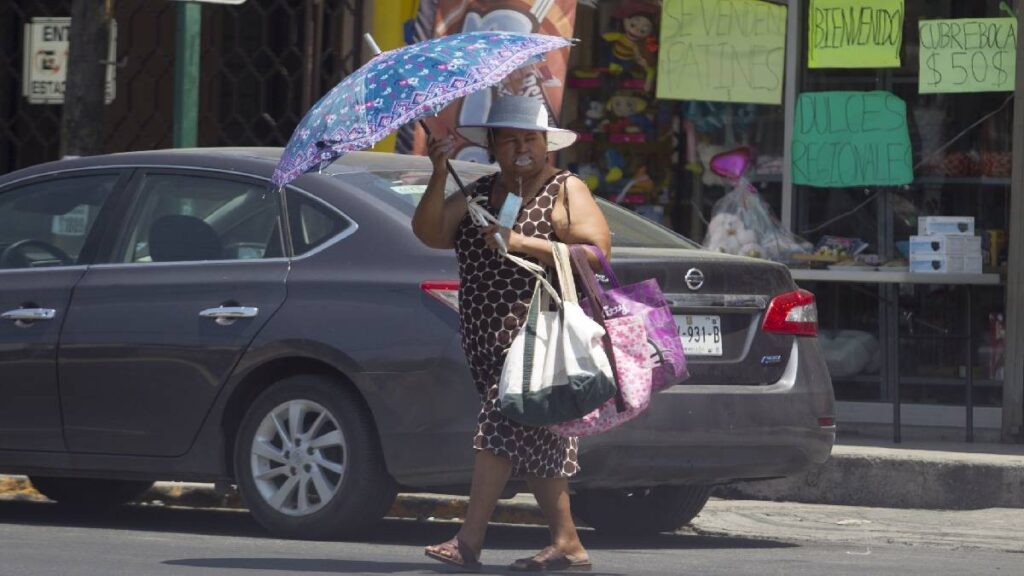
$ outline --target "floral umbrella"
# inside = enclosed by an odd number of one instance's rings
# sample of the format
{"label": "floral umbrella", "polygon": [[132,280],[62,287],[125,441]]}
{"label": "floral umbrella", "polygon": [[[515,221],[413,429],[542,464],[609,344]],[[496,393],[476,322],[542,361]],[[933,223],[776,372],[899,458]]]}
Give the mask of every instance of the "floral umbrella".
{"label": "floral umbrella", "polygon": [[494,31],[480,31],[446,36],[407,46],[379,54],[328,92],[305,116],[292,135],[273,174],[273,183],[280,188],[308,171],[330,162],[346,153],[370,147],[404,124],[435,114],[456,99],[495,85],[516,69],[541,59],[545,53],[571,45],[571,40],[555,36]]}

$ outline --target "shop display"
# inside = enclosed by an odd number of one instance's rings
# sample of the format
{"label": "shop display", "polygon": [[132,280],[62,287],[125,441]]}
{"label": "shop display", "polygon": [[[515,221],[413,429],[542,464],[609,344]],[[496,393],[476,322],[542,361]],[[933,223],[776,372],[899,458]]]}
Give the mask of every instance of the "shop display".
{"label": "shop display", "polygon": [[811,254],[796,254],[792,258],[803,263],[837,264],[852,260],[863,253],[868,248],[868,244],[859,238],[852,238],[827,235],[820,238]]}
{"label": "shop display", "polygon": [[[936,234],[911,236],[909,240],[909,268],[911,272],[922,273],[959,273],[978,274],[982,272],[982,237],[957,232],[950,234]],[[967,220],[947,219],[939,221],[925,217],[918,227],[928,230],[947,228],[958,231],[963,228],[967,228]],[[970,227],[973,233],[973,223]]]}
{"label": "shop display", "polygon": [[606,44],[607,71],[614,76],[621,76],[625,86],[642,89],[647,92],[652,91],[656,65],[657,40],[655,36],[657,29],[656,24],[661,11],[658,5],[638,0],[631,0],[621,4],[614,13],[614,17],[617,30],[603,34],[602,38]]}
{"label": "shop display", "polygon": [[577,98],[576,118],[569,118],[566,125],[580,134],[579,142],[567,160],[568,166],[585,181],[594,193],[662,223],[672,178],[672,119],[675,113],[674,103],[655,100],[654,90],[658,47],[656,37],[660,8],[657,3],[629,0],[618,3],[606,11],[609,20],[603,25],[608,31],[595,35],[596,63],[570,69],[566,85]]}
{"label": "shop display", "polygon": [[767,204],[754,187],[744,176],[750,161],[750,148],[742,147],[719,154],[712,158],[709,164],[711,171],[733,183],[734,188],[715,204],[704,242],[705,249],[713,251],[784,262],[792,261],[795,255],[806,254],[811,246],[784,229]]}
{"label": "shop display", "polygon": [[[728,14],[719,0],[609,0],[591,4],[576,35],[589,50],[579,53],[567,75],[566,126],[581,133],[580,143],[562,159],[600,196],[698,240],[709,250],[776,260],[791,267],[836,271],[824,282],[804,281],[819,297],[823,344],[839,398],[876,401],[891,393],[891,370],[878,371],[880,348],[900,345],[903,399],[915,402],[962,398],[963,346],[956,340],[972,322],[976,339],[990,314],[1002,314],[1006,291],[990,275],[978,278],[972,297],[974,318],[948,314],[963,309],[966,290],[940,275],[1005,271],[1012,168],[1013,97],[997,93],[952,93],[967,85],[943,86],[958,79],[949,49],[918,33],[944,31],[940,19],[964,26],[1000,15],[999,2],[934,3],[923,0],[817,0],[801,4],[795,16],[783,3],[735,0]],[[839,15],[851,10],[873,19],[871,25],[847,20],[828,30],[810,27],[810,14]],[[878,273],[885,270],[926,272],[935,278],[919,285],[870,284],[874,280],[906,276]],[[986,337],[984,353],[978,345],[977,375],[991,377],[998,369],[984,364],[1001,353]],[[799,36],[796,68],[783,66],[784,45]],[[968,73],[985,71],[973,66],[996,57],[1003,47],[991,45],[966,68]],[[901,337],[933,335],[948,338],[940,343]]]}

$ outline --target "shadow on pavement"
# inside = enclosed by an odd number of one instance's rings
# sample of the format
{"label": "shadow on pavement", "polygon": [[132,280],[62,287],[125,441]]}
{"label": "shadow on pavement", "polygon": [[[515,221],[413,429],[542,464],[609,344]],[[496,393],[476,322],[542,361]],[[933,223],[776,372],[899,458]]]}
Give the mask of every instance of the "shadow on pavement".
{"label": "shadow on pavement", "polygon": [[[172,508],[130,505],[120,507],[101,515],[88,514],[67,510],[48,502],[0,501],[0,524],[11,524],[115,530],[129,530],[164,533],[180,533],[270,539],[279,539],[270,535],[244,510]],[[628,538],[604,535],[583,527],[581,537],[588,549],[596,550],[764,549],[797,547],[796,544],[771,540],[689,533],[684,531],[673,534]],[[450,539],[459,524],[449,521],[421,521],[389,518],[369,527],[361,537],[345,539],[346,541],[411,546],[434,544]],[[548,544],[548,533],[546,527],[496,524],[488,532],[488,548],[498,550],[539,549]]]}
{"label": "shadow on pavement", "polygon": [[[166,561],[162,563],[168,565],[212,569],[296,572],[322,572],[371,574],[421,571],[419,572],[450,574],[459,571],[437,562],[382,562],[330,559],[260,558],[197,558]],[[512,572],[497,566],[489,566],[485,565],[480,573],[494,573],[503,574]],[[619,573],[592,571],[587,573],[594,576],[619,576]]]}

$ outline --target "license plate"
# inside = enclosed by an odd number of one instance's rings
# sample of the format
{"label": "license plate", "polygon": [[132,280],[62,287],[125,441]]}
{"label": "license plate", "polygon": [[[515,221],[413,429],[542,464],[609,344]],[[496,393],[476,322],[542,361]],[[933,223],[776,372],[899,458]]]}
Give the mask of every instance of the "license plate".
{"label": "license plate", "polygon": [[720,316],[704,315],[675,315],[674,318],[685,353],[694,356],[719,356],[723,355],[722,333]]}

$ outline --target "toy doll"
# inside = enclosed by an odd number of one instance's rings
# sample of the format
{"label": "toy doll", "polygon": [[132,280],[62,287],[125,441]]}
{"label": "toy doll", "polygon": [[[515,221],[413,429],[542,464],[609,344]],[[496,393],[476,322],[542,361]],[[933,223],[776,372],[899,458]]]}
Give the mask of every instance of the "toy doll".
{"label": "toy doll", "polygon": [[645,98],[626,92],[618,92],[609,99],[606,105],[611,117],[607,122],[605,131],[613,135],[618,135],[620,140],[627,141],[643,141],[649,137],[653,137],[655,126],[652,120],[645,113],[649,104]]}
{"label": "toy doll", "polygon": [[645,91],[651,91],[655,69],[653,62],[657,44],[655,36],[656,20],[660,10],[657,6],[640,0],[630,0],[621,6],[614,14],[621,22],[622,32],[610,32],[603,35],[603,39],[609,43],[609,73],[619,75],[628,70],[640,69],[637,77],[643,80]]}

